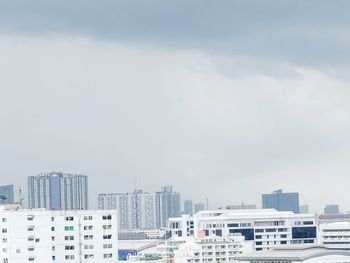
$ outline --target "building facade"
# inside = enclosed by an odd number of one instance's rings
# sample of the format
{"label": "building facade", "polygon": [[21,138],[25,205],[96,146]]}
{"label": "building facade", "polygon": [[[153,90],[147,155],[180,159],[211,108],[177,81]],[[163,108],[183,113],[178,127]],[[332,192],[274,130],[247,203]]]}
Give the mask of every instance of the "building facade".
{"label": "building facade", "polygon": [[5,186],[0,186],[0,204],[13,204],[14,202],[14,189],[13,185],[3,185]]}
{"label": "building facade", "polygon": [[189,215],[191,215],[192,217],[193,213],[193,204],[192,200],[191,200],[188,199],[184,201],[184,212],[182,213]]}
{"label": "building facade", "polygon": [[40,174],[37,176],[32,176],[28,177],[28,208],[43,208],[57,210],[84,210],[88,209],[88,178],[86,175],[68,174],[53,172],[52,173]]}
{"label": "building facade", "polygon": [[273,209],[257,209],[253,210],[220,210],[202,211],[196,214],[192,217],[185,215],[178,218],[170,218],[167,237],[181,237],[192,236],[197,237],[200,233],[204,233],[204,236],[209,237],[214,236],[227,237],[239,233],[243,235],[246,241],[253,241],[255,250],[266,250],[277,247],[289,245],[294,245],[317,244],[317,224],[316,216],[312,214],[297,214],[287,211],[277,211]]}
{"label": "building facade", "polygon": [[291,211],[294,213],[299,213],[299,193],[296,192],[292,193],[285,193],[281,191],[283,190],[277,190],[270,194],[263,194],[262,197],[262,208],[267,209],[273,208],[279,211]]}
{"label": "building facade", "polygon": [[141,190],[136,190],[131,193],[121,193],[99,194],[98,199],[98,205],[99,209],[116,209],[118,212],[118,221],[120,230],[144,230],[164,228],[167,226],[167,222],[170,217],[176,217],[180,216],[180,194],[173,191],[171,186],[162,187],[162,192],[150,193],[145,193]]}
{"label": "building facade", "polygon": [[0,206],[0,263],[18,263],[29,262],[42,263],[67,262],[74,263],[97,262],[105,263],[113,262],[117,262],[118,258],[117,217],[116,211],[91,211],[87,210],[81,211],[46,210],[40,209],[21,209],[18,207],[10,207]]}
{"label": "building facade", "polygon": [[329,248],[336,249],[350,250],[350,222],[335,222],[331,223],[321,223],[319,227],[319,244]]}
{"label": "building facade", "polygon": [[339,205],[335,204],[331,204],[333,205],[326,205],[324,209],[324,214],[327,215],[334,215],[339,214]]}
{"label": "building facade", "polygon": [[185,238],[183,243],[180,243],[174,251],[174,262],[179,263],[193,263],[214,262],[212,263],[221,262],[234,262],[236,257],[242,254],[248,253],[253,251],[253,246],[252,242],[246,242],[243,236],[239,235],[234,236],[226,237],[203,237],[199,238],[189,237]]}

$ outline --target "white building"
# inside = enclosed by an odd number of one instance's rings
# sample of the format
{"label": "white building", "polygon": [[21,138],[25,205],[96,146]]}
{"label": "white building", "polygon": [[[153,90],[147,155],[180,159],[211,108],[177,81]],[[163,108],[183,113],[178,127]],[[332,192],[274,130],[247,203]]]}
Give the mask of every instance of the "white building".
{"label": "white building", "polygon": [[148,193],[144,193],[140,190],[136,190],[132,193],[100,194],[98,198],[98,203],[99,209],[116,209],[118,212],[118,221],[119,227],[117,228],[121,230],[144,229],[155,229],[159,228],[159,211],[157,214],[157,201],[156,194]]}
{"label": "white building", "polygon": [[320,244],[325,246],[326,247],[336,249],[346,249],[350,250],[350,222],[335,222],[331,223],[324,223],[320,224],[319,229],[319,240]]}
{"label": "white building", "polygon": [[191,217],[187,215],[177,218],[170,218],[167,237],[184,236],[193,236],[197,237],[199,233],[203,232],[206,237],[216,236],[227,237],[236,233],[241,233],[247,241],[254,241],[254,248],[257,250],[267,250],[271,248],[288,245],[305,244],[317,244],[317,227],[316,216],[312,214],[294,214],[293,212],[277,211],[273,209],[256,209],[252,210],[222,210],[202,211]]}
{"label": "white building", "polygon": [[236,258],[241,263],[350,263],[350,251],[327,249],[328,248],[314,246],[314,247],[287,248],[271,250],[271,251],[255,252],[244,254]]}
{"label": "white building", "polygon": [[200,263],[207,262],[233,262],[235,257],[241,254],[251,252],[253,251],[253,242],[245,241],[245,238],[241,235],[234,235],[236,236],[224,237],[201,237],[203,238],[185,237],[184,240],[185,242],[180,244],[174,253],[174,263],[192,263],[196,262]]}
{"label": "white building", "polygon": [[59,263],[66,262],[75,263],[94,262],[105,263],[118,261],[117,216],[116,211],[90,211],[86,210],[74,211],[34,209],[19,209],[18,207],[0,206],[0,263],[21,263],[25,262],[44,263]]}

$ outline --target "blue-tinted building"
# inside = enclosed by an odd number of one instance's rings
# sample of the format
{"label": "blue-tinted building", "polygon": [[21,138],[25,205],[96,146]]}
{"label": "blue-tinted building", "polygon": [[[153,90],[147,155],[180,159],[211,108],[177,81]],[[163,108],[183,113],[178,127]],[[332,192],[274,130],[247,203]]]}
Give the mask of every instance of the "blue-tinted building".
{"label": "blue-tinted building", "polygon": [[13,185],[6,185],[4,186],[0,186],[0,204],[9,204],[14,203],[14,189]]}
{"label": "blue-tinted building", "polygon": [[295,213],[299,213],[299,193],[295,192],[291,193],[283,193],[282,190],[277,190],[270,194],[263,194],[262,197],[262,206],[264,209],[269,208],[273,208],[279,211],[291,211]]}
{"label": "blue-tinted building", "polygon": [[88,209],[88,179],[86,175],[70,174],[66,174],[58,172],[50,172],[52,173],[40,174],[37,176],[32,176],[28,177],[28,208],[43,208],[55,210],[84,210]]}

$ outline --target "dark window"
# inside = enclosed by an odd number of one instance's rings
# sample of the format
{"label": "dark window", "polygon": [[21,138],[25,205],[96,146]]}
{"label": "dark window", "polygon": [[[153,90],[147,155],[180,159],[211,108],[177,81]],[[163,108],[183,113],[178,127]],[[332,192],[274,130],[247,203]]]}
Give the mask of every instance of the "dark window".
{"label": "dark window", "polygon": [[221,238],[222,234],[222,230],[216,230],[216,234],[215,232],[216,236],[220,236]]}
{"label": "dark window", "polygon": [[293,227],[292,230],[292,237],[293,239],[308,238],[316,238],[316,227]]}
{"label": "dark window", "polygon": [[181,237],[182,237],[182,231],[180,229],[178,232],[178,236]]}
{"label": "dark window", "polygon": [[204,230],[205,232],[205,236],[209,236],[209,230]]}
{"label": "dark window", "polygon": [[281,241],[281,244],[287,244],[287,241]]}
{"label": "dark window", "polygon": [[312,221],[304,221],[303,224],[306,225],[312,225],[315,223]]}
{"label": "dark window", "polygon": [[227,224],[227,227],[237,227],[240,225],[237,223],[230,223],[232,224]]}
{"label": "dark window", "polygon": [[262,245],[262,242],[256,242],[256,245]]}
{"label": "dark window", "polygon": [[262,251],[262,248],[256,248],[256,251]]}
{"label": "dark window", "polygon": [[264,231],[269,232],[276,232],[276,229],[267,229]]}
{"label": "dark window", "polygon": [[287,235],[283,234],[282,233],[281,238],[287,238]]}
{"label": "dark window", "polygon": [[254,229],[231,229],[230,228],[229,233],[241,233],[245,238],[245,240],[254,240]]}
{"label": "dark window", "polygon": [[261,235],[257,235],[256,234],[255,239],[262,239],[262,236]]}

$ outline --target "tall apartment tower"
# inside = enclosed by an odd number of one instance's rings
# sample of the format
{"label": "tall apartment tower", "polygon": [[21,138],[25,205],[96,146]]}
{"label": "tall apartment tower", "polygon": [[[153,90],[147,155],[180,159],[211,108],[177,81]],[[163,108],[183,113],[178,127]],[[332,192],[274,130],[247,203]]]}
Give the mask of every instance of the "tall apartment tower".
{"label": "tall apartment tower", "polygon": [[157,208],[156,194],[149,193],[145,193],[141,190],[136,190],[131,193],[119,193],[103,194],[99,194],[98,199],[98,205],[99,209],[116,209],[118,212],[118,228],[121,230],[146,229],[156,229],[160,227],[160,224],[158,219]]}
{"label": "tall apartment tower", "polygon": [[296,192],[292,193],[283,193],[282,190],[277,190],[270,194],[263,194],[262,197],[262,205],[264,209],[271,208],[273,208],[279,211],[291,211],[295,213],[299,213],[299,193]]}
{"label": "tall apartment tower", "polygon": [[84,210],[88,209],[88,177],[85,175],[71,174],[67,174],[55,172],[40,174],[36,176],[28,176],[28,208],[44,208],[54,210]]}
{"label": "tall apartment tower", "polygon": [[172,186],[168,185],[161,187],[161,192],[157,192],[158,202],[159,202],[160,216],[160,223],[161,227],[167,227],[167,223],[169,218],[179,217],[181,213],[180,204],[180,193],[176,192],[174,192]]}
{"label": "tall apartment tower", "polygon": [[184,214],[190,215],[193,216],[193,204],[192,200],[187,199],[187,200],[184,201]]}
{"label": "tall apartment tower", "polygon": [[3,185],[5,186],[0,186],[0,204],[10,204],[14,203],[14,189],[13,185]]}

